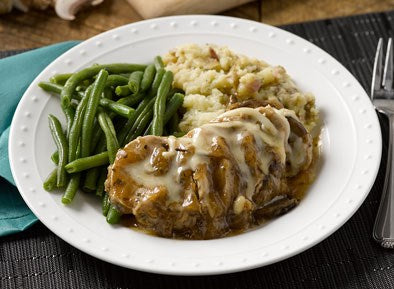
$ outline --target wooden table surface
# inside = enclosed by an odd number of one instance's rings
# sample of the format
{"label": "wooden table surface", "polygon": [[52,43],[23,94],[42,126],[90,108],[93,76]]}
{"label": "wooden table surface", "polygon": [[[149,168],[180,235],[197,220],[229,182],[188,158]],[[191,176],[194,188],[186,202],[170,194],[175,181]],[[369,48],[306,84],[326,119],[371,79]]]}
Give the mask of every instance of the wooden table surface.
{"label": "wooden table surface", "polygon": [[262,0],[265,2],[262,6],[261,21],[273,25],[279,25],[302,22],[321,19],[346,16],[351,15],[394,10],[394,0]]}
{"label": "wooden table surface", "polygon": [[[7,50],[32,48],[67,40],[78,39],[82,40],[118,26],[142,20],[141,16],[124,0],[105,0],[103,4],[93,9],[88,9],[79,13],[75,21],[66,21],[58,18],[52,9],[41,11],[36,10],[25,13],[15,10],[8,14],[0,16],[0,50]],[[274,25],[280,25],[327,18],[380,11],[394,10],[394,0],[273,0],[259,0],[221,13],[221,14],[250,19]]]}

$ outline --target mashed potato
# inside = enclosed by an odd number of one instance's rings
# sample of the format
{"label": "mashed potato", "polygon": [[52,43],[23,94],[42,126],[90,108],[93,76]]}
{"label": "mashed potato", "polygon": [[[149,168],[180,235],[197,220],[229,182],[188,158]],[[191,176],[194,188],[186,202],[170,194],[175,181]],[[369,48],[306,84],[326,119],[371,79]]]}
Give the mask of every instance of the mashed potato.
{"label": "mashed potato", "polygon": [[186,111],[179,125],[181,131],[186,132],[209,121],[225,111],[230,102],[249,99],[268,100],[278,100],[287,108],[294,111],[301,121],[310,132],[315,128],[318,122],[318,111],[315,106],[315,97],[311,94],[301,92],[287,74],[284,68],[280,66],[270,66],[266,62],[234,53],[225,46],[188,44],[177,47],[162,58],[167,70],[171,70],[174,74],[174,86],[184,90],[186,95],[183,105]]}

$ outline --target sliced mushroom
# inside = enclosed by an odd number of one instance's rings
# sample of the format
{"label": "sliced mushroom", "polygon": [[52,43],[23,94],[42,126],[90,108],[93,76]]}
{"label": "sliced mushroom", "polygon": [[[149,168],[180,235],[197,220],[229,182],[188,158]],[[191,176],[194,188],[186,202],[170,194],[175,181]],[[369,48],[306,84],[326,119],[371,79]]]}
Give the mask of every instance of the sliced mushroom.
{"label": "sliced mushroom", "polygon": [[103,2],[105,0],[56,0],[55,5],[55,10],[59,17],[60,17],[66,20],[74,20],[75,18],[75,14],[79,11],[82,6],[90,5],[95,6]]}

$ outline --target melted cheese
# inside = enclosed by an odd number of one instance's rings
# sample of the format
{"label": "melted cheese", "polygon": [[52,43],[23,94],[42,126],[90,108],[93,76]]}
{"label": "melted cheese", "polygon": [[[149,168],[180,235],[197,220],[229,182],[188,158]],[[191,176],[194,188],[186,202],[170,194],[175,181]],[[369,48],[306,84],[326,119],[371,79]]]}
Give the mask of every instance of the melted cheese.
{"label": "melted cheese", "polygon": [[[225,141],[230,151],[229,159],[233,159],[238,167],[238,173],[245,189],[244,195],[247,199],[251,200],[255,190],[256,182],[246,162],[245,152],[242,143],[245,136],[253,136],[256,152],[260,153],[258,157],[262,172],[266,175],[269,173],[269,167],[272,161],[273,155],[270,151],[275,152],[279,157],[280,163],[285,164],[288,141],[290,134],[290,127],[285,115],[286,111],[269,108],[277,119],[278,127],[262,112],[257,109],[244,107],[225,112],[213,121],[191,131],[185,137],[177,138],[170,136],[168,140],[168,150],[162,153],[163,157],[167,158],[169,165],[168,171],[163,175],[154,175],[150,158],[146,158],[140,162],[131,164],[126,168],[127,172],[139,183],[151,188],[163,186],[168,190],[168,202],[179,201],[183,188],[180,182],[182,172],[186,170],[194,171],[201,165],[208,164],[213,151],[213,147],[218,144],[219,138]],[[181,150],[188,150],[194,148],[193,156],[183,157]],[[199,194],[208,190],[199,190]]]}

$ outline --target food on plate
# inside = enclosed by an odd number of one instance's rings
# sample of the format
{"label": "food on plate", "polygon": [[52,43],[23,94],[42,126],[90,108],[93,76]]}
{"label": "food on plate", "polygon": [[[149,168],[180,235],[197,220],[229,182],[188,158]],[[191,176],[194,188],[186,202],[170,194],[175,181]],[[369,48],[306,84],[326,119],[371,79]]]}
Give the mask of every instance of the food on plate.
{"label": "food on plate", "polygon": [[38,85],[47,91],[60,96],[61,106],[67,120],[65,132],[56,116],[49,115],[50,129],[58,150],[50,156],[56,166],[42,186],[49,191],[59,188],[64,190],[62,202],[70,205],[79,188],[102,197],[102,210],[108,222],[112,224],[120,222],[163,237],[193,239],[208,239],[222,237],[249,229],[289,210],[298,204],[315,176],[318,156],[319,116],[313,95],[301,92],[282,67],[273,67],[263,61],[236,54],[225,46],[188,44],[174,49],[162,58],[158,56],[148,65],[122,63],[97,64],[74,73],[57,74],[48,81]]}
{"label": "food on plate", "polygon": [[[51,78],[49,82],[42,82],[38,85],[45,90],[60,96],[61,106],[67,120],[67,128],[65,133],[61,128],[59,120],[54,116],[49,117],[51,131],[58,150],[52,154],[51,158],[56,166],[43,185],[48,191],[60,188],[65,190],[62,199],[63,204],[68,204],[72,202],[79,188],[89,192],[94,192],[102,198],[103,212],[109,223],[119,222],[120,212],[108,202],[108,198],[104,190],[104,182],[106,178],[108,164],[113,162],[118,149],[140,135],[161,132],[165,129],[172,133],[177,127],[176,119],[172,121],[182,104],[184,95],[177,90],[172,89],[172,73],[163,69],[161,62],[156,61],[154,65],[147,65],[119,63],[101,65],[97,64],[74,73],[57,74]],[[120,98],[119,91],[126,96]]]}
{"label": "food on plate", "polygon": [[182,138],[150,136],[140,137],[126,145],[123,149],[119,150],[114,164],[110,167],[106,187],[110,200],[122,213],[134,215],[137,225],[165,237],[178,237],[192,239],[206,239],[222,237],[234,230],[244,230],[266,219],[285,212],[296,205],[299,201],[294,195],[294,189],[288,186],[287,178],[290,178],[309,167],[312,159],[312,139],[293,112],[285,109],[276,109],[269,106],[258,106],[257,108],[241,107],[227,111],[208,123],[190,131]]}
{"label": "food on plate", "polygon": [[185,91],[185,98],[184,105],[186,112],[179,125],[182,130],[187,131],[208,122],[222,113],[227,109],[228,105],[234,102],[250,99],[267,100],[279,102],[286,108],[294,111],[300,120],[311,133],[314,128],[318,127],[319,119],[318,111],[315,106],[315,97],[309,93],[304,93],[299,90],[286,72],[282,66],[271,66],[263,61],[235,53],[225,46],[209,45],[186,44],[173,49],[163,57],[166,68],[174,73],[174,86]]}

